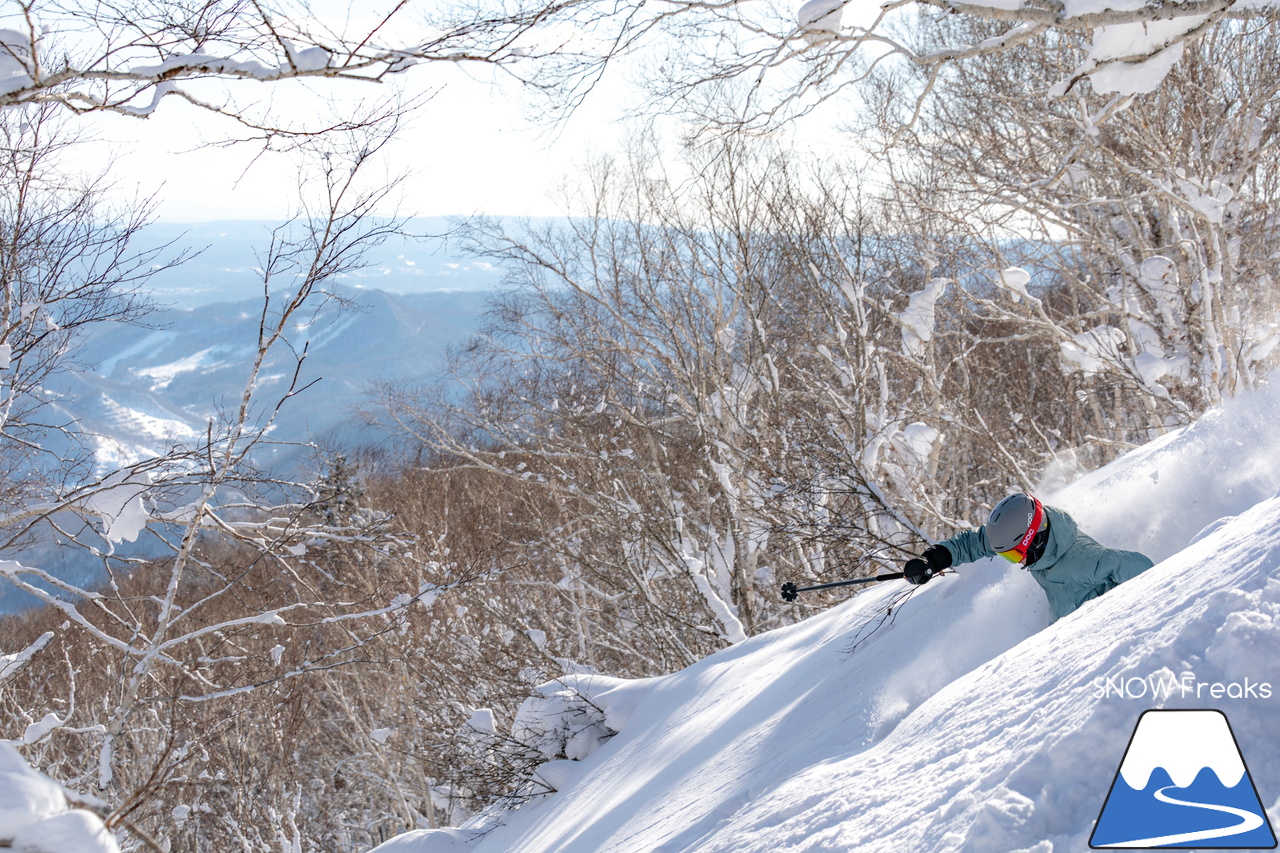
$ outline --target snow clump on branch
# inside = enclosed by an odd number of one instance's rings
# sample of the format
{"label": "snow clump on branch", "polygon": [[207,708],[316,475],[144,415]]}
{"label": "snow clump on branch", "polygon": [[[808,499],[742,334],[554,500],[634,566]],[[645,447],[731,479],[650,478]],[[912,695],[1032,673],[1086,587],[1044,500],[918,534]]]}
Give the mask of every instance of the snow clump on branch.
{"label": "snow clump on branch", "polygon": [[936,302],[944,293],[949,280],[940,278],[932,280],[921,290],[911,295],[906,309],[896,315],[902,325],[903,349],[906,354],[923,359],[927,353],[927,346],[933,337],[936,321]]}
{"label": "snow clump on branch", "polygon": [[32,53],[30,41],[23,33],[8,29],[0,29],[0,95],[23,88],[31,85],[30,68],[29,64]]}
{"label": "snow clump on branch", "polygon": [[834,39],[841,29],[843,11],[845,6],[844,0],[808,0],[797,12],[798,27],[804,32],[805,39],[811,44],[820,44]]}
{"label": "snow clump on branch", "polygon": [[31,853],[119,853],[119,847],[114,837],[97,815],[84,809],[72,808],[62,786],[31,768],[17,751],[7,743],[0,742],[0,846]]}

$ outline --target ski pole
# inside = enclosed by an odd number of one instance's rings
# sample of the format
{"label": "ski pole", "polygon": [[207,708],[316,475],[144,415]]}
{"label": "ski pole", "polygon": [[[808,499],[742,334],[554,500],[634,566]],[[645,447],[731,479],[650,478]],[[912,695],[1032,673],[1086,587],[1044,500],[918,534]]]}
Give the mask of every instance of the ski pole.
{"label": "ski pole", "polygon": [[795,601],[799,593],[836,587],[900,579],[904,577],[904,572],[893,573],[803,587],[796,587],[794,583],[786,582],[781,587],[781,597],[788,602]]}

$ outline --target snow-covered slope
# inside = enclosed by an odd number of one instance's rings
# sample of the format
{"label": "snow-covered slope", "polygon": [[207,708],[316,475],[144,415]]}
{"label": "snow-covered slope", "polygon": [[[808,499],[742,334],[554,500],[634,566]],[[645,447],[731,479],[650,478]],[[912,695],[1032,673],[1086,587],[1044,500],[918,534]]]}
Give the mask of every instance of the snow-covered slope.
{"label": "snow-covered slope", "polygon": [[1270,389],[1233,399],[1205,414],[1191,427],[1168,434],[1126,455],[1122,460],[1079,478],[1052,494],[1054,504],[1071,512],[1083,529],[1103,542],[1142,551],[1158,562],[1182,549],[1206,527],[1219,524],[1275,494],[1280,487],[1280,389]]}
{"label": "snow-covered slope", "polygon": [[[412,832],[378,848],[379,853],[607,851],[618,853],[813,850],[1011,852],[1084,851],[1138,719],[1150,708],[1216,709],[1226,714],[1271,823],[1280,826],[1280,511],[1279,394],[1273,391],[1242,400],[1049,496],[1049,500],[1079,515],[1083,528],[1110,546],[1144,549],[1161,563],[1051,626],[1041,591],[1025,573],[995,561],[965,566],[899,600],[908,588],[901,582],[883,584],[800,624],[750,639],[672,675],[635,683],[581,676],[564,682],[594,699],[617,734],[581,761],[556,761],[544,771],[559,791],[516,812],[485,814],[463,828]],[[894,601],[893,616],[868,633]]]}

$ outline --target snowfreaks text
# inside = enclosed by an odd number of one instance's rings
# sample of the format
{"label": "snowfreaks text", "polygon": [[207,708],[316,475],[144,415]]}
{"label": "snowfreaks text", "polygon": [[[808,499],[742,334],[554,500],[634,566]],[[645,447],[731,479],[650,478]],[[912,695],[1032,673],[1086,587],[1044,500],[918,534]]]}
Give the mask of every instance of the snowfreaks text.
{"label": "snowfreaks text", "polygon": [[1193,673],[1185,673],[1179,676],[1166,672],[1140,677],[1115,676],[1108,678],[1095,678],[1093,684],[1095,698],[1166,699],[1173,697],[1203,699],[1270,699],[1274,693],[1270,682],[1256,682],[1246,677],[1243,682],[1200,682]]}

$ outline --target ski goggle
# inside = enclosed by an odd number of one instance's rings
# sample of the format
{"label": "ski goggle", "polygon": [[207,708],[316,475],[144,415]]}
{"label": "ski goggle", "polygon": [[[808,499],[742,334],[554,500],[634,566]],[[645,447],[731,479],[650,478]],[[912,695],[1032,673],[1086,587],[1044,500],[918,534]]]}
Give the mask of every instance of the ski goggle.
{"label": "ski goggle", "polygon": [[1034,504],[1033,515],[1028,529],[1013,548],[997,553],[1002,557],[1016,564],[1024,561],[1033,541],[1041,526],[1044,514],[1043,506],[1039,500],[1033,498]]}

